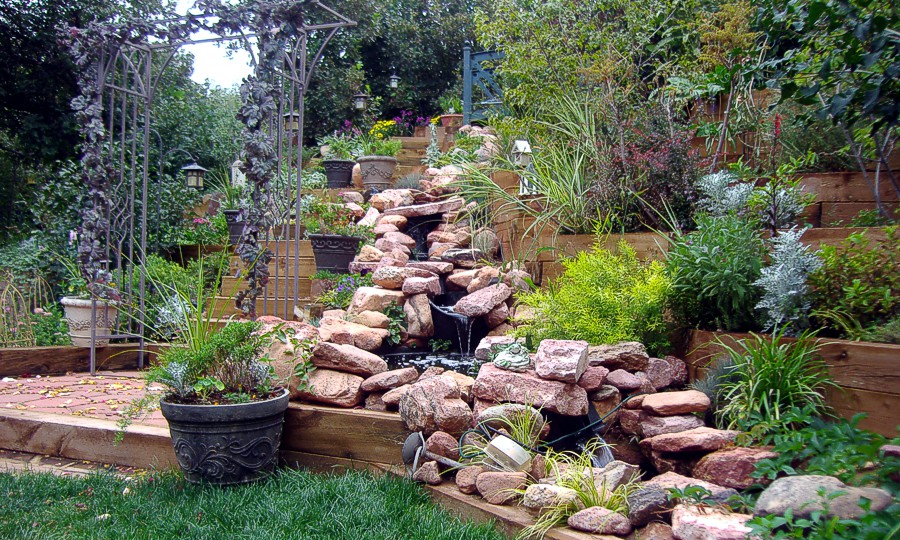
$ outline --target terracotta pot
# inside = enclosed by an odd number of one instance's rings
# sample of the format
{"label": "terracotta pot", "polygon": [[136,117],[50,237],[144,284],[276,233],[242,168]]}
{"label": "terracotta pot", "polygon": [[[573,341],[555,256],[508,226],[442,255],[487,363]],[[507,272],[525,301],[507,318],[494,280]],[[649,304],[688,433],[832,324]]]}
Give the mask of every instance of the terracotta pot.
{"label": "terracotta pot", "polygon": [[445,114],[440,116],[442,126],[445,127],[457,127],[457,128],[462,126],[463,114]]}
{"label": "terracotta pot", "polygon": [[[92,309],[93,301],[90,299],[74,297],[63,297],[60,302],[64,307],[65,319],[69,326],[69,332],[73,345],[77,347],[91,347]],[[116,328],[117,310],[116,303],[96,300],[96,324],[95,335],[111,335]],[[108,345],[109,339],[96,339],[95,348],[101,348]]]}
{"label": "terracotta pot", "polygon": [[389,156],[363,156],[357,159],[359,164],[364,188],[367,189],[384,190],[390,188],[392,176],[397,165],[397,159]]}

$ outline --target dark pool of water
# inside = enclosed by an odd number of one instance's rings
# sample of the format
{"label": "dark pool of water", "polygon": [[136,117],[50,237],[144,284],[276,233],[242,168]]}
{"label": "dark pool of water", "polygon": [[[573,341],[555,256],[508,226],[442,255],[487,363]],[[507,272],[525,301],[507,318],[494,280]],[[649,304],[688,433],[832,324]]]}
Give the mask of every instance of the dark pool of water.
{"label": "dark pool of water", "polygon": [[420,352],[396,352],[379,355],[386,360],[390,369],[396,369],[408,367],[415,367],[422,371],[430,367],[435,366],[465,374],[471,374],[475,366],[481,364],[472,356],[466,356],[456,353]]}

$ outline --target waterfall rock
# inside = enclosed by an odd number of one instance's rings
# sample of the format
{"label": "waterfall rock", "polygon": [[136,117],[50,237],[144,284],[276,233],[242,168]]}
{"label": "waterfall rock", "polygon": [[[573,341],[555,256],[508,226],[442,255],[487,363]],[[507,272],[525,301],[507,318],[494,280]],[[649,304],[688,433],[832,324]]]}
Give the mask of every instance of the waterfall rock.
{"label": "waterfall rock", "polygon": [[379,268],[372,274],[372,279],[375,284],[386,289],[398,290],[402,288],[404,282],[407,278],[414,277],[419,277],[423,278],[432,277],[436,277],[432,272],[416,268],[387,266]]}
{"label": "waterfall rock", "polygon": [[[483,260],[485,256],[483,252],[477,249],[471,248],[460,248],[456,247],[445,251],[440,255],[441,260],[452,263],[457,266],[465,268],[474,268],[479,261]],[[439,243],[434,243],[435,246]]]}
{"label": "waterfall rock", "polygon": [[360,287],[355,292],[347,313],[357,314],[367,310],[383,312],[389,306],[393,304],[402,305],[405,299],[405,295],[401,291],[390,290],[379,287]]}
{"label": "waterfall rock", "polygon": [[401,396],[399,406],[401,417],[410,431],[421,431],[428,435],[439,430],[455,435],[460,434],[471,426],[473,415],[472,410],[461,398],[460,389],[454,379],[441,375],[436,377],[420,380],[408,387]]}
{"label": "waterfall rock", "polygon": [[623,369],[617,369],[609,373],[606,382],[622,391],[627,392],[637,390],[641,387],[642,382],[639,377]]}
{"label": "waterfall rock", "polygon": [[509,319],[509,309],[506,303],[501,303],[485,315],[485,321],[489,329],[494,329],[503,324]]}
{"label": "waterfall rock", "polygon": [[383,224],[379,224],[374,227],[374,231],[375,235],[379,237],[383,236],[388,233],[393,232],[399,232],[399,229],[394,225],[387,223]]}
{"label": "waterfall rock", "polygon": [[431,312],[431,307],[426,294],[417,294],[409,297],[403,308],[406,316],[407,328],[407,332],[410,336],[427,338],[433,336],[435,328]]}
{"label": "waterfall rock", "polygon": [[538,347],[534,362],[536,374],[542,378],[561,381],[574,384],[579,380],[587,367],[587,356],[589,344],[585,341],[565,340],[555,340],[547,339],[542,341]]}
{"label": "waterfall rock", "polygon": [[384,313],[373,311],[364,311],[358,314],[349,316],[353,319],[350,321],[370,328],[387,329],[390,320]]}
{"label": "waterfall rock", "polygon": [[306,401],[313,401],[347,408],[356,406],[362,402],[364,394],[360,387],[364,379],[358,375],[327,369],[316,369],[309,375],[309,390],[299,392],[299,399]]}
{"label": "waterfall rock", "polygon": [[431,277],[409,277],[404,280],[401,290],[408,295],[412,295],[425,294],[429,296],[435,296],[441,293],[440,279],[436,276]]}
{"label": "waterfall rock", "polygon": [[398,228],[398,230],[403,230],[406,228],[408,221],[406,217],[398,215],[381,215],[378,220],[376,225],[386,224],[384,225],[392,225]]}
{"label": "waterfall rock", "polygon": [[467,292],[471,294],[490,285],[492,280],[499,280],[500,273],[499,269],[492,267],[484,267],[476,270],[475,275],[466,288]]}
{"label": "waterfall rock", "polygon": [[687,452],[708,452],[718,450],[732,443],[740,432],[731,430],[721,430],[705,427],[699,427],[691,430],[673,433],[662,434],[642,440],[640,444],[643,449],[659,452],[672,452],[676,453]]}
{"label": "waterfall rock", "polygon": [[359,222],[357,222],[357,225],[362,226],[374,227],[377,221],[381,214],[380,214],[379,210],[371,206]]}
{"label": "waterfall rock", "polygon": [[403,246],[411,250],[416,247],[416,241],[411,237],[401,232],[389,232],[384,235],[383,239],[390,242],[394,242]]}
{"label": "waterfall rock", "polygon": [[510,402],[536,406],[561,414],[571,416],[579,416],[587,414],[588,401],[586,391],[577,385],[541,379],[532,371],[517,373],[501,369],[491,364],[484,364],[480,369],[474,388],[474,394],[476,398],[497,403]]}
{"label": "waterfall rock", "polygon": [[351,345],[367,351],[373,351],[380,348],[388,334],[387,330],[378,328],[371,328],[365,325],[352,322],[337,317],[325,315],[321,320],[319,327],[319,331],[322,341],[329,341],[334,343]]}
{"label": "waterfall rock", "polygon": [[577,384],[583,388],[589,393],[599,390],[603,385],[609,373],[608,369],[601,366],[588,366],[578,381]]}
{"label": "waterfall rock", "polygon": [[589,361],[590,365],[595,366],[601,365],[611,370],[620,369],[631,371],[645,371],[648,365],[649,357],[643,344],[638,342],[622,342],[612,345],[604,345],[592,346],[589,351]]}
{"label": "waterfall rock", "polygon": [[410,189],[389,189],[372,195],[369,201],[370,205],[381,212],[390,209],[414,204],[414,198]]}
{"label": "waterfall rock", "polygon": [[[466,290],[469,285],[478,273],[479,269],[474,269],[470,270],[453,270],[446,279],[447,288],[453,290]],[[446,264],[450,264],[452,267],[452,263],[443,263]]]}
{"label": "waterfall rock", "polygon": [[356,261],[363,262],[374,262],[376,263],[382,259],[385,255],[385,253],[372,245],[364,244],[356,258]]}
{"label": "waterfall rock", "polygon": [[351,345],[347,345],[325,342],[321,342],[315,348],[311,359],[312,363],[318,367],[353,373],[369,377],[373,375],[387,371],[387,363],[381,357]]}
{"label": "waterfall rock", "polygon": [[406,217],[416,217],[433,215],[456,211],[463,207],[465,201],[460,197],[453,197],[439,202],[416,205],[403,206],[387,209],[383,211],[386,215],[398,215]]}
{"label": "waterfall rock", "polygon": [[486,314],[503,302],[511,295],[511,289],[500,282],[499,284],[492,285],[468,295],[459,300],[454,307],[454,312],[469,317],[478,317]]}
{"label": "waterfall rock", "polygon": [[640,421],[640,433],[645,437],[653,437],[664,434],[681,432],[705,426],[703,419],[694,415],[681,415],[662,417],[649,415],[640,410],[639,412],[644,413],[644,417]]}
{"label": "waterfall rock", "polygon": [[710,400],[708,396],[702,392],[695,390],[686,390],[688,391],[664,392],[645,396],[642,402],[642,408],[648,412],[660,416],[667,416],[684,414],[689,413],[703,413],[710,407]]}
{"label": "waterfall rock", "polygon": [[746,489],[757,483],[764,483],[767,479],[758,479],[750,477],[756,468],[756,464],[763,459],[774,459],[779,455],[765,448],[741,447],[723,449],[704,456],[693,469],[693,476],[716,484],[737,489]]}
{"label": "waterfall rock", "polygon": [[406,266],[413,268],[417,268],[431,272],[437,275],[447,274],[453,271],[453,267],[452,263],[449,263],[437,261],[423,261],[421,262],[411,262]]}

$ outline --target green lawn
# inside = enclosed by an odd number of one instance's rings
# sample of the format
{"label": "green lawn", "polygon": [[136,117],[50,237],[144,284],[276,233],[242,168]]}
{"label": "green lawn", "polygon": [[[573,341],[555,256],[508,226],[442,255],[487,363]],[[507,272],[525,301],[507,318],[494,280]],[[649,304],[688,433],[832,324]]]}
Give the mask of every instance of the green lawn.
{"label": "green lawn", "polygon": [[284,470],[266,481],[236,488],[199,487],[188,484],[175,474],[161,474],[135,481],[125,481],[108,474],[100,474],[84,478],[61,478],[47,474],[0,474],[0,539],[141,539],[170,540],[193,539],[228,540],[236,539],[385,540],[411,539],[424,540],[506,540],[489,525],[463,523],[432,503],[420,487],[402,478],[387,476],[376,478],[364,473],[320,475],[294,470]]}

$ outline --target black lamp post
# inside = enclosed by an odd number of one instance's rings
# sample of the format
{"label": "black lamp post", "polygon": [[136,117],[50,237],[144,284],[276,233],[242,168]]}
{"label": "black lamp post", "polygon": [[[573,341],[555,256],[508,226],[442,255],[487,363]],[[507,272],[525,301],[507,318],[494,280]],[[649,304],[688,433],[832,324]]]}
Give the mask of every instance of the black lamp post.
{"label": "black lamp post", "polygon": [[354,103],[354,108],[361,111],[366,109],[369,96],[365,93],[361,92],[353,95]]}

